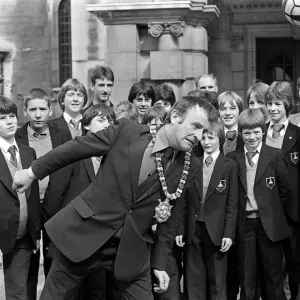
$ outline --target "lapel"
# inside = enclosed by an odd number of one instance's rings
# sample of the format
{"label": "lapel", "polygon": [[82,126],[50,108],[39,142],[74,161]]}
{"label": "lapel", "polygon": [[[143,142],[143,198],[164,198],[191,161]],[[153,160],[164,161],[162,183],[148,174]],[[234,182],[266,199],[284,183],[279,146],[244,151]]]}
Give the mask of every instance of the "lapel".
{"label": "lapel", "polygon": [[17,130],[16,135],[16,141],[19,142],[24,145],[29,146],[28,133],[27,129],[28,125],[28,121],[26,124]]}
{"label": "lapel", "polygon": [[283,149],[285,154],[288,153],[295,143],[297,141],[296,132],[294,129],[294,125],[289,122],[288,126],[287,127],[283,141],[282,149]]}
{"label": "lapel", "polygon": [[208,188],[205,200],[209,198],[219,184],[226,169],[225,166],[225,161],[228,160],[225,156],[220,153],[216,161],[213,172],[212,173]]}
{"label": "lapel", "polygon": [[82,162],[91,181],[93,181],[95,177],[94,167],[93,166],[92,160],[93,159],[90,158],[82,160]]}
{"label": "lapel", "polygon": [[[18,143],[22,165],[22,169],[27,169],[31,166],[32,162],[32,157],[28,148]],[[29,199],[31,192],[31,186],[26,190],[25,194],[26,193],[27,200]]]}
{"label": "lapel", "polygon": [[237,151],[236,154],[237,154],[236,159],[238,163],[239,167],[239,177],[246,192],[247,190],[247,185],[246,174],[246,170],[245,155],[244,150],[243,148],[239,150],[241,151]]}
{"label": "lapel", "polygon": [[4,156],[1,150],[0,151],[0,179],[4,184],[6,187],[15,198],[18,198],[16,191],[12,189],[12,177],[8,167]]}
{"label": "lapel", "polygon": [[129,173],[131,181],[131,189],[133,197],[133,201],[137,200],[136,199],[136,196],[140,171],[142,161],[144,153],[144,152],[146,148],[150,142],[152,137],[151,136],[150,134],[143,138],[139,138],[136,140],[132,140],[130,145],[129,162],[129,167],[130,171]]}
{"label": "lapel", "polygon": [[271,153],[268,150],[265,144],[263,143],[259,157],[256,174],[255,179],[255,184],[258,182],[264,173],[269,164],[270,160],[269,156],[270,156]]}
{"label": "lapel", "polygon": [[[161,189],[161,184],[158,178],[158,176],[157,172],[155,172],[139,186],[138,191],[138,195],[136,203],[148,197],[152,194],[156,192]],[[165,174],[165,175],[167,186],[170,186],[171,182],[179,175],[177,174],[181,174],[183,170],[185,152],[180,151],[177,155],[175,159],[171,164]],[[191,164],[192,166],[192,162],[191,160]],[[195,156],[194,159],[196,159]]]}
{"label": "lapel", "polygon": [[50,124],[55,126],[61,131],[64,133],[67,132],[68,134],[68,139],[72,139],[71,133],[68,125],[63,116],[63,113],[61,116],[56,119],[52,120],[50,123]]}
{"label": "lapel", "polygon": [[49,128],[49,132],[52,145],[52,149],[56,148],[57,147],[62,144],[61,137],[61,135],[59,131],[58,132],[58,128],[53,126],[54,125],[48,124]]}

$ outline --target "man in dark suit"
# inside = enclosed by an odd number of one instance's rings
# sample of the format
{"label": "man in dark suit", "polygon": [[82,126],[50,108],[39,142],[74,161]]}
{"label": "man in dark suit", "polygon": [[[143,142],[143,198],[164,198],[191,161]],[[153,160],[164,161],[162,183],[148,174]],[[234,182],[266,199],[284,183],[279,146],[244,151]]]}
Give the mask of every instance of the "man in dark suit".
{"label": "man in dark suit", "polygon": [[238,125],[246,146],[242,150],[229,153],[228,156],[236,160],[239,166],[239,181],[238,185],[239,191],[239,208],[237,228],[238,235],[237,240],[237,247],[239,267],[239,274],[241,286],[241,300],[247,299],[252,300],[256,299],[256,287],[259,263],[263,266],[263,283],[266,290],[266,298],[282,300],[286,299],[283,287],[283,275],[282,271],[283,259],[283,240],[287,238],[290,234],[288,225],[285,216],[285,208],[289,198],[289,186],[287,170],[280,150],[268,146],[262,143],[263,135],[266,129],[265,120],[262,112],[258,109],[247,109],[239,115]]}
{"label": "man in dark suit", "polygon": [[185,239],[186,246],[184,263],[185,275],[185,287],[184,287],[186,299],[208,299],[212,300],[221,299],[226,299],[227,252],[235,239],[235,233],[238,209],[238,170],[237,163],[233,160],[223,155],[220,151],[220,145],[225,141],[224,129],[222,124],[216,122],[212,123],[209,131],[204,131],[201,143],[203,147],[204,151],[197,174],[191,187],[187,188],[186,196],[187,198],[187,213],[183,220],[183,225],[180,229],[180,235],[176,237],[176,242],[179,246],[183,246],[183,235]]}
{"label": "man in dark suit", "polygon": [[70,78],[63,84],[60,90],[58,95],[58,99],[60,106],[63,111],[62,115],[56,119],[49,121],[49,123],[55,127],[59,128],[63,133],[65,137],[69,140],[77,136],[81,136],[82,133],[81,124],[82,115],[81,114],[82,108],[86,105],[87,101],[87,93],[85,87],[75,78]]}
{"label": "man in dark suit", "polygon": [[[142,126],[122,118],[115,126],[71,141],[55,149],[34,163],[31,169],[16,173],[14,187],[21,192],[28,188],[34,177],[42,178],[60,168],[79,160],[94,156],[107,155],[95,179],[91,185],[47,223],[46,230],[59,251],[55,258],[44,288],[41,299],[73,299],[81,282],[94,267],[101,265],[113,272],[123,299],[153,299],[150,272],[150,248],[153,241],[150,232],[154,214],[162,222],[158,228],[154,254],[156,271],[154,271],[159,283],[155,288],[156,291],[164,291],[168,286],[168,276],[165,271],[167,258],[172,248],[176,232],[176,226],[181,216],[185,198],[181,195],[184,184],[190,181],[198,165],[198,159],[188,152],[201,139],[203,128],[208,128],[210,120],[217,120],[217,112],[208,102],[198,98],[185,98],[175,104],[170,116],[170,122],[159,130],[154,142],[147,126]],[[164,200],[166,195],[177,201],[170,200],[173,207],[169,218],[164,219],[170,208],[167,201],[159,202],[160,199]],[[167,232],[160,233],[165,225],[169,224]],[[160,172],[167,168],[165,175]]]}
{"label": "man in dark suit", "polygon": [[28,287],[27,283],[31,254],[38,250],[40,244],[41,216],[39,197],[39,189],[37,180],[34,181],[30,189],[27,190],[25,194],[16,193],[12,188],[13,177],[17,170],[24,168],[28,168],[36,158],[35,151],[31,148],[16,142],[15,137],[15,133],[17,129],[17,108],[16,104],[6,97],[0,96],[0,249],[3,255],[3,266],[5,286],[6,299],[28,299]]}

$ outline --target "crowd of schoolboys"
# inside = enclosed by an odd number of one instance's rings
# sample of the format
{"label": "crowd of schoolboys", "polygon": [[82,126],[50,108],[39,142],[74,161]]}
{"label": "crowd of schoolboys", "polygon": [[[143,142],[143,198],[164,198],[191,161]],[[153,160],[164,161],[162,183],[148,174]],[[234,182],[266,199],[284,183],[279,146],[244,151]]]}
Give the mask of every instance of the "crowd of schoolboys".
{"label": "crowd of schoolboys", "polygon": [[[229,91],[218,94],[217,80],[214,76],[205,74],[195,80],[196,89],[187,95],[194,97],[201,95],[219,111],[219,122],[213,122],[194,149],[201,165],[192,184],[187,187],[186,195],[187,203],[168,264],[168,273],[171,279],[168,291],[161,294],[154,293],[156,299],[222,300],[243,299],[283,300],[287,298],[284,289],[284,282],[287,274],[290,299],[299,299],[300,271],[300,171],[299,167],[300,133],[298,115],[294,115],[288,120],[294,104],[292,88],[288,82],[274,82],[270,86],[259,81],[249,88],[247,95],[248,109],[243,110],[243,100],[234,92]],[[91,76],[90,87],[94,95],[92,102],[88,100],[86,88],[75,78],[69,79],[63,84],[58,95],[58,100],[63,113],[58,119],[50,120],[52,112],[49,96],[41,88],[33,88],[24,96],[24,113],[29,122],[18,129],[18,115],[16,103],[0,95],[0,247],[3,259],[6,299],[36,299],[40,256],[43,251],[45,277],[50,270],[55,248],[43,227],[46,222],[80,193],[89,186],[101,166],[102,157],[94,157],[80,161],[62,169],[41,181],[35,181],[30,190],[21,195],[12,189],[12,178],[17,170],[30,166],[32,161],[72,138],[106,128],[120,118],[124,117],[148,126],[151,133],[155,135],[157,128],[164,123],[175,101],[175,95],[171,85],[163,84],[154,88],[146,82],[138,82],[131,87],[127,101],[120,102],[115,106],[109,101],[114,83],[114,75],[109,67],[96,67]],[[88,273],[78,292],[77,299],[121,299],[110,273],[99,267]],[[183,274],[183,291],[180,283]],[[300,80],[298,80],[298,90],[300,95]]]}

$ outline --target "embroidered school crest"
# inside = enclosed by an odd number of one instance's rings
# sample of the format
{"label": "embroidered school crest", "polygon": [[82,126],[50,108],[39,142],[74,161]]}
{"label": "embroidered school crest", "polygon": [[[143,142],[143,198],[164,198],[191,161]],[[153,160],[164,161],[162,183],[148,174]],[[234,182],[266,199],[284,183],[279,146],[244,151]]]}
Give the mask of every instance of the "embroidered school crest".
{"label": "embroidered school crest", "polygon": [[222,192],[226,187],[226,180],[220,180],[220,181],[217,187],[216,186],[216,190],[219,190],[217,191]]}
{"label": "embroidered school crest", "polygon": [[266,184],[268,188],[273,189],[273,188],[275,185],[275,178],[273,177],[268,177],[270,178],[266,178]]}
{"label": "embroidered school crest", "polygon": [[294,153],[290,153],[291,157],[291,161],[295,164],[297,164],[299,160],[299,153],[297,152],[292,152]]}

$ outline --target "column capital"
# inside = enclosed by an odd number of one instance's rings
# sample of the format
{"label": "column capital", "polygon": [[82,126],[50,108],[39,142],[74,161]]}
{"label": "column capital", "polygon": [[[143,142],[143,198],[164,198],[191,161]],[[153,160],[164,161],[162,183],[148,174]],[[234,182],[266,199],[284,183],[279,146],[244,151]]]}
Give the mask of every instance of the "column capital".
{"label": "column capital", "polygon": [[164,34],[168,33],[173,35],[174,37],[178,37],[183,34],[184,29],[186,25],[187,24],[183,21],[176,21],[172,22],[149,22],[148,25],[148,32],[151,36],[155,37],[159,37],[163,34]]}

